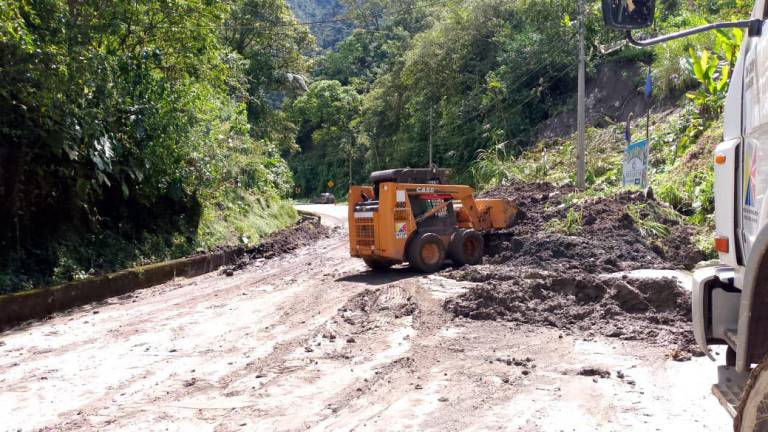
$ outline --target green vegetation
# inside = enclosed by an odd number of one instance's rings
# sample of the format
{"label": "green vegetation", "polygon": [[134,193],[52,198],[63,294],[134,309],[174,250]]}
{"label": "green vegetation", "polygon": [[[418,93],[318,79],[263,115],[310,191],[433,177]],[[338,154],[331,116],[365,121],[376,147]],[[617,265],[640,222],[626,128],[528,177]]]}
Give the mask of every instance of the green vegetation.
{"label": "green vegetation", "polygon": [[318,46],[324,49],[332,48],[339,42],[344,39],[349,32],[351,25],[344,21],[339,20],[339,17],[344,15],[345,6],[343,1],[339,0],[286,0],[297,19],[302,22],[311,23],[310,28],[316,37]]}
{"label": "green vegetation", "polygon": [[292,175],[280,153],[293,145],[294,135],[284,113],[275,108],[284,95],[290,95],[289,73],[302,73],[309,65],[302,53],[313,45],[307,29],[298,25],[283,0],[109,2],[48,0],[34,1],[0,0],[0,177],[0,291],[12,291],[43,283],[52,283],[143,262],[180,256],[201,249],[257,238],[264,233],[289,223],[295,214],[278,200],[293,190]]}
{"label": "green vegetation", "polygon": [[[310,197],[326,191],[328,180],[334,180],[334,193],[343,199],[348,182],[363,182],[372,170],[428,165],[428,142],[434,142],[434,163],[454,170],[454,180],[485,188],[514,180],[573,182],[573,139],[567,126],[540,140],[544,122],[570,115],[576,104],[576,2],[569,0],[451,0],[432,2],[413,0],[290,0],[300,20],[315,22],[310,29],[320,38],[319,47],[307,27],[299,24],[284,0],[230,0],[219,2],[192,0],[132,2],[124,1],[0,0],[0,284],[0,291],[15,290],[226,245],[256,242],[261,235],[289,223],[296,215],[283,200],[290,195]],[[705,228],[711,225],[713,181],[709,153],[721,130],[720,114],[742,33],[731,31],[709,33],[642,51],[627,47],[606,55],[602,49],[620,40],[623,35],[604,29],[597,1],[590,1],[587,22],[588,74],[596,79],[603,67],[614,64],[619,72],[652,63],[656,88],[651,126],[652,185],[657,197],[677,212]],[[588,190],[568,198],[574,201],[619,190],[624,119],[610,116],[615,107],[599,112],[588,132]],[[666,32],[707,22],[748,16],[751,3],[743,0],[667,0],[658,8],[657,31]],[[638,208],[637,220],[650,237],[663,234]],[[580,224],[578,214],[570,214],[557,230],[574,233]],[[636,119],[635,129],[644,129],[645,119]]]}
{"label": "green vegetation", "polygon": [[581,210],[577,210],[573,207],[568,210],[564,219],[553,219],[547,222],[547,229],[553,232],[572,236],[581,232],[583,225],[583,214]]}
{"label": "green vegetation", "polygon": [[635,225],[644,237],[656,238],[661,239],[665,238],[670,235],[670,230],[668,226],[654,218],[648,204],[627,205],[627,213],[631,216],[634,221]]}
{"label": "green vegetation", "polygon": [[[568,175],[551,164],[550,158],[572,161],[571,139],[563,135],[563,142],[539,143],[537,130],[544,121],[575,107],[576,10],[574,1],[533,1],[473,0],[426,3],[410,0],[391,2],[370,0],[345,3],[356,28],[346,39],[316,61],[315,80],[339,82],[335,92],[353,92],[361,96],[361,108],[350,120],[348,106],[339,113],[347,126],[344,140],[315,132],[326,127],[306,111],[294,111],[294,118],[302,129],[297,144],[301,152],[289,159],[303,194],[312,195],[324,191],[328,179],[341,186],[350,182],[349,165],[352,161],[351,181],[361,183],[372,170],[406,166],[427,166],[429,136],[434,141],[436,165],[455,169],[454,180],[484,187],[517,178],[547,179],[562,182]],[[684,130],[674,132],[676,153],[656,169],[666,173],[666,163],[676,161],[710,128],[722,109],[722,99],[742,35],[739,31],[712,32],[644,51],[628,47],[608,55],[599,55],[600,49],[620,40],[621,34],[604,29],[597,0],[588,4],[587,35],[590,56],[587,70],[593,77],[604,64],[653,63],[657,106],[689,108]],[[740,0],[680,1],[661,2],[657,23],[660,31],[671,31],[717,20],[748,16],[752,5]],[[613,139],[610,120],[591,132],[590,140],[612,139],[611,153],[592,152],[599,160],[590,167],[591,185],[612,186],[619,171],[615,156],[621,153],[621,141]],[[510,162],[533,149],[542,156],[534,161],[523,156],[521,165]],[[338,187],[335,194],[343,197],[346,187]],[[318,167],[309,175],[304,175],[306,167]],[[691,102],[680,99],[688,92]],[[638,89],[643,85],[638,75]]]}

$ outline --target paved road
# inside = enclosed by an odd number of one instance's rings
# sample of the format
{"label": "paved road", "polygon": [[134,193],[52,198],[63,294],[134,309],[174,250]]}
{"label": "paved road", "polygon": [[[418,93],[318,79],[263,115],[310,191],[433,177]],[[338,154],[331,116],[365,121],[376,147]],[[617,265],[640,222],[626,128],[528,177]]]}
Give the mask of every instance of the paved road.
{"label": "paved road", "polygon": [[[556,330],[517,324],[455,320],[442,310],[442,301],[469,287],[437,276],[420,276],[399,268],[383,274],[370,274],[361,262],[348,258],[345,235],[336,236],[226,278],[217,274],[181,280],[72,311],[0,335],[0,431],[5,430],[192,430],[196,431],[401,430],[453,431],[466,430],[554,431],[727,431],[729,419],[708,392],[716,369],[705,359],[680,364],[666,360],[668,349],[635,343],[565,334]],[[575,374],[584,366],[599,366],[615,373],[609,379],[595,379]],[[343,222],[343,206],[313,208],[319,212]],[[507,365],[506,358],[532,358],[523,366]],[[627,378],[615,378],[619,369]]]}
{"label": "paved road", "polygon": [[347,222],[348,216],[347,209],[349,208],[345,205],[332,205],[311,204],[307,205],[297,205],[295,206],[297,210],[303,211],[315,214],[321,215],[323,224],[330,226],[345,226]]}

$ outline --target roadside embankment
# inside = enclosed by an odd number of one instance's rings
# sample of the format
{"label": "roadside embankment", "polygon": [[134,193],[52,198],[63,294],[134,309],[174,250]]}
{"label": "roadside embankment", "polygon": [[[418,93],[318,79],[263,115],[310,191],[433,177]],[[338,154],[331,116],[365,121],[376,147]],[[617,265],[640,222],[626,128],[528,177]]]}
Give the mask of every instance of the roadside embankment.
{"label": "roadside embankment", "polygon": [[41,319],[64,310],[158,285],[180,277],[189,278],[216,271],[225,266],[232,265],[238,268],[243,268],[250,262],[260,259],[271,259],[302,247],[328,235],[329,230],[321,224],[319,218],[304,217],[297,224],[269,235],[255,248],[232,248],[195,256],[131,269],[56,286],[18,293],[0,296],[0,330],[4,330],[29,320]]}

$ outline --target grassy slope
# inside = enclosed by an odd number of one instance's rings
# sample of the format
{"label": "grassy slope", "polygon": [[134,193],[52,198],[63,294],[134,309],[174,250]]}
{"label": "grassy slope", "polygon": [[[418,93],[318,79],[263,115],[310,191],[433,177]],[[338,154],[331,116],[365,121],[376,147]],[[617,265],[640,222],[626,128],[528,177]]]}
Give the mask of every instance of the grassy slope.
{"label": "grassy slope", "polygon": [[264,236],[293,224],[297,219],[297,213],[290,202],[274,198],[265,198],[233,192],[228,196],[223,197],[214,204],[206,205],[202,210],[199,223],[183,232],[174,227],[165,230],[159,227],[151,233],[129,235],[104,230],[85,235],[80,232],[72,232],[50,247],[57,260],[45,268],[29,268],[22,263],[10,266],[10,272],[0,274],[0,294],[19,291],[47,285],[52,285],[124,269],[183,257],[212,250],[235,246],[257,244]]}
{"label": "grassy slope", "polygon": [[[681,147],[692,113],[681,107],[653,113],[651,128],[651,141],[652,145],[650,181],[657,200],[666,208],[684,218],[697,227],[699,247],[712,255],[711,237],[714,226],[712,217],[713,205],[713,176],[711,158],[714,147],[722,138],[722,122],[716,122],[709,126],[686,147]],[[558,185],[575,184],[574,135],[560,139],[541,141],[529,150],[515,157],[508,157],[500,147],[484,154],[474,168],[478,182],[488,188],[500,183],[512,181],[546,181]],[[610,196],[620,192],[624,139],[624,125],[613,125],[602,129],[590,128],[587,132],[587,175],[588,189],[567,198],[568,204],[595,196]],[[573,219],[551,223],[553,227],[574,225]],[[645,121],[635,125],[635,133],[645,132]],[[637,221],[652,225],[654,221]],[[642,138],[635,134],[635,139]]]}

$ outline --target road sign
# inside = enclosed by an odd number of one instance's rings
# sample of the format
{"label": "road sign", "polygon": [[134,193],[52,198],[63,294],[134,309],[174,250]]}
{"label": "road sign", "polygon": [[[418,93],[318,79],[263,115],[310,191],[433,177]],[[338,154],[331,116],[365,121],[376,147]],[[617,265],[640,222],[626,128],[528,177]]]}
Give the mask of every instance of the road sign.
{"label": "road sign", "polygon": [[329,181],[328,181],[327,185],[329,189],[332,189],[334,187],[335,183],[331,180]]}
{"label": "road sign", "polygon": [[623,186],[636,186],[642,188],[647,187],[647,177],[649,153],[648,140],[642,140],[628,145],[624,153],[623,170]]}

